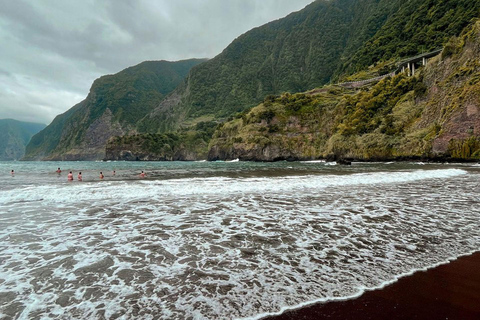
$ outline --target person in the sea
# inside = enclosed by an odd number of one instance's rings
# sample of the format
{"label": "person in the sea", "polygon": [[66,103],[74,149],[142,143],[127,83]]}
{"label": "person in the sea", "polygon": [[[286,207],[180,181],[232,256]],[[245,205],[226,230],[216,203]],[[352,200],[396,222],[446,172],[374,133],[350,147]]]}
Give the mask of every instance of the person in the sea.
{"label": "person in the sea", "polygon": [[144,178],[145,176],[145,174],[143,170],[140,174],[140,177]]}
{"label": "person in the sea", "polygon": [[100,172],[100,177],[99,175],[100,179],[104,179],[104,176],[102,172]]}
{"label": "person in the sea", "polygon": [[82,181],[82,174],[83,173],[79,172],[77,177],[78,181]]}
{"label": "person in the sea", "polygon": [[115,176],[116,175],[116,171],[114,169],[113,171],[113,176]]}
{"label": "person in the sea", "polygon": [[73,174],[71,170],[67,176],[68,181],[73,181]]}
{"label": "person in the sea", "polygon": [[61,173],[62,172],[60,168],[59,167],[56,171],[57,173]]}
{"label": "person in the sea", "polygon": [[11,170],[11,174],[13,177],[15,173],[14,170]]}

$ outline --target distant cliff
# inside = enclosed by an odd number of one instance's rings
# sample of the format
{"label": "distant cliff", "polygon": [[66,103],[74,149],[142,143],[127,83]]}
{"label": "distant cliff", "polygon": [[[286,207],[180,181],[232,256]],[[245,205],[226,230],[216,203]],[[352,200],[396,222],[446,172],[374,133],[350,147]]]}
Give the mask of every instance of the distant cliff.
{"label": "distant cliff", "polygon": [[329,158],[344,158],[362,160],[387,160],[411,158],[438,159],[458,159],[465,160],[480,159],[480,59],[480,21],[464,30],[460,37],[454,37],[445,47],[442,54],[433,59],[413,77],[402,74],[384,79],[372,86],[357,90],[332,86],[311,92],[267,97],[262,104],[224,124],[215,133],[210,145],[209,160],[226,159],[259,160],[263,161]]}
{"label": "distant cliff", "polygon": [[17,160],[21,159],[24,155],[26,146],[33,135],[37,133],[41,130],[46,127],[46,125],[37,123],[23,122],[11,119],[0,119],[0,161]]}
{"label": "distant cliff", "polygon": [[177,87],[183,80],[193,66],[205,61],[200,59],[193,59],[178,62],[156,61],[148,61],[126,69],[116,74],[101,77],[94,82],[86,99],[79,103],[63,114],[56,117],[50,125],[33,137],[26,149],[25,160],[97,160],[105,158],[105,146],[110,137],[137,133],[137,125],[138,121],[157,106],[158,102]]}

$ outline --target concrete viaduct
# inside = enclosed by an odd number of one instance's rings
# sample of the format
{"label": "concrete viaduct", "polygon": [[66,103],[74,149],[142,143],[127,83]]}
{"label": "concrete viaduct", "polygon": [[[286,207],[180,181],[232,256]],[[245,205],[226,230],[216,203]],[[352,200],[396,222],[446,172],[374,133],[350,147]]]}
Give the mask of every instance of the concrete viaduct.
{"label": "concrete viaduct", "polygon": [[358,87],[375,82],[390,76],[391,77],[401,72],[408,72],[408,76],[415,76],[415,65],[421,62],[424,67],[427,62],[427,60],[441,53],[443,49],[439,49],[431,52],[421,54],[398,62],[396,70],[390,73],[380,76],[364,80],[348,82],[338,83],[339,86],[355,88]]}
{"label": "concrete viaduct", "polygon": [[427,62],[428,59],[433,57],[441,53],[443,49],[439,49],[434,51],[418,55],[417,56],[406,59],[398,63],[395,73],[408,71],[409,76],[411,76],[415,75],[415,64],[422,62],[422,65],[425,66]]}

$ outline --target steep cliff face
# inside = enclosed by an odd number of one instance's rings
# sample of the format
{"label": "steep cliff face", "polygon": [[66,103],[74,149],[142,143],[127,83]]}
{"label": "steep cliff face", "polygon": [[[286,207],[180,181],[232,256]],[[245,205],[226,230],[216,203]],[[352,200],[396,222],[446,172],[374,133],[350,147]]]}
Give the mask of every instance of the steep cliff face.
{"label": "steep cliff face", "polygon": [[226,123],[215,134],[210,144],[209,159],[234,159],[274,161],[283,159],[348,158],[363,160],[383,160],[405,158],[431,158],[480,159],[480,61],[480,21],[466,29],[460,37],[452,39],[441,55],[433,59],[412,78],[403,74],[385,79],[370,87],[355,91],[349,91],[343,88],[329,87],[309,93],[268,97],[262,104]]}
{"label": "steep cliff face", "polygon": [[61,141],[68,141],[70,137],[75,138],[75,134],[80,131],[84,131],[77,143],[73,142],[69,143],[67,148],[62,151],[54,153],[43,158],[43,160],[64,160],[68,161],[85,160],[99,160],[104,158],[105,154],[105,147],[107,142],[110,137],[126,134],[132,127],[127,125],[122,127],[119,121],[115,121],[113,114],[108,107],[99,118],[97,118],[84,130],[81,126],[88,122],[89,111],[85,113],[85,118],[80,119],[76,122],[70,124],[70,126],[63,129],[62,134]]}
{"label": "steep cliff face", "polygon": [[193,59],[178,62],[156,61],[148,61],[126,69],[114,75],[103,76],[95,81],[86,99],[63,114],[56,117],[50,125],[41,132],[33,137],[26,149],[25,160],[97,160],[105,158],[105,147],[109,138],[113,136],[137,133],[137,122],[154,108],[158,103],[163,98],[180,84],[193,66],[206,60]]}
{"label": "steep cliff face", "polygon": [[24,156],[25,151],[25,147],[30,140],[32,136],[42,130],[47,125],[35,123],[23,122],[11,119],[0,119],[0,161],[19,160]]}
{"label": "steep cliff face", "polygon": [[[433,120],[442,127],[432,144],[432,153],[437,154],[448,154],[457,158],[471,157],[480,158],[480,59],[480,22],[477,22],[474,27],[464,33],[461,37],[452,39],[445,49],[443,59],[439,58],[435,69],[427,70],[425,74],[425,81],[429,86],[428,98],[426,105],[430,113],[426,112],[421,121],[425,122]],[[432,118],[432,114],[437,115]]]}

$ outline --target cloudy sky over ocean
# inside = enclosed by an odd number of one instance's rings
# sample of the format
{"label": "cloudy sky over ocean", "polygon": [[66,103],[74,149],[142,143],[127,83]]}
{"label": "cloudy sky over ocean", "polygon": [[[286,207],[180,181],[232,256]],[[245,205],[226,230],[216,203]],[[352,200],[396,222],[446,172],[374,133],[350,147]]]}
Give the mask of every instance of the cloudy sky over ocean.
{"label": "cloudy sky over ocean", "polygon": [[49,124],[56,115],[64,112],[85,98],[93,81],[102,75],[115,73],[146,60],[167,60],[174,61],[191,58],[213,58],[238,36],[255,27],[283,17],[292,12],[300,10],[313,0],[139,0],[135,1],[123,0],[29,0],[0,0],[0,91],[0,117]]}

